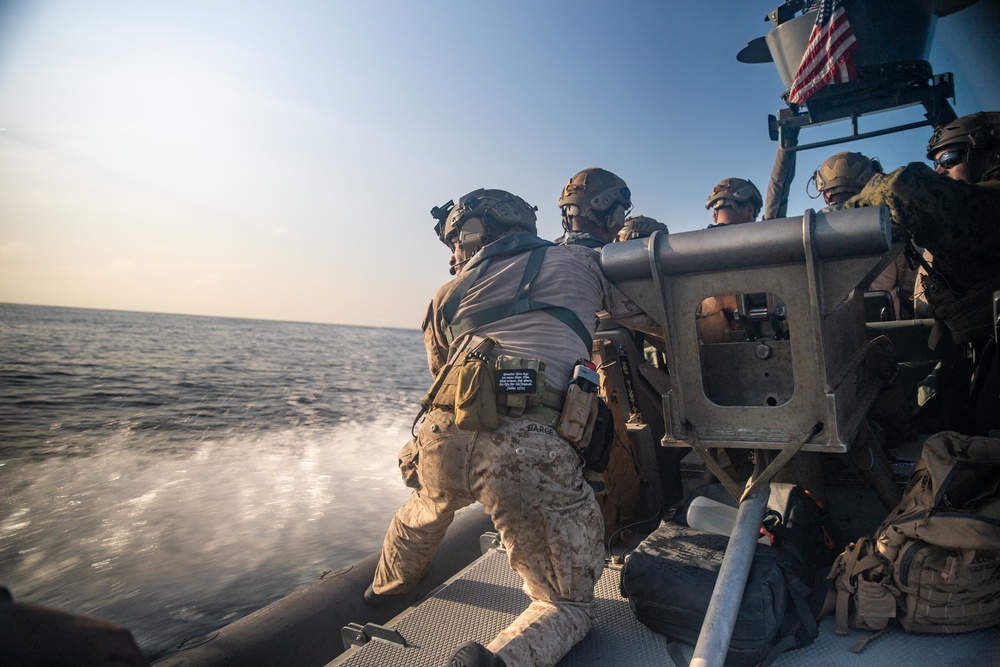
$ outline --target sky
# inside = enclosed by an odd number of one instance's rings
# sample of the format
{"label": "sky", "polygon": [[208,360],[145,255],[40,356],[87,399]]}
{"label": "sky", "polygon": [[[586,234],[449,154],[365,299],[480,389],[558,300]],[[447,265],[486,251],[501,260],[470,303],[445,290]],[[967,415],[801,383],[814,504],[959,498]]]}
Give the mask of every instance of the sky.
{"label": "sky", "polygon": [[[783,85],[773,64],[740,64],[734,56],[747,42],[766,33],[775,0],[723,0],[718,2],[513,0],[225,1],[0,0],[0,302],[409,328],[418,328],[432,292],[447,280],[448,250],[434,236],[430,208],[480,187],[506,189],[538,206],[538,234],[549,239],[561,235],[557,199],[565,181],[582,168],[599,165],[625,178],[633,194],[634,212],[658,218],[675,233],[702,228],[711,222],[703,203],[714,184],[729,176],[748,177],[764,189],[777,146],[767,135],[767,116],[781,109]],[[954,72],[958,115],[1000,107],[996,30],[997,0],[981,2],[938,21],[930,58],[934,72]],[[801,152],[788,213],[793,216],[823,204],[806,196],[806,181],[819,162],[838,150],[860,150],[892,168],[924,157],[928,127],[861,142]],[[919,106],[860,119],[861,132],[924,119]],[[804,129],[801,143],[849,133],[848,123]]]}

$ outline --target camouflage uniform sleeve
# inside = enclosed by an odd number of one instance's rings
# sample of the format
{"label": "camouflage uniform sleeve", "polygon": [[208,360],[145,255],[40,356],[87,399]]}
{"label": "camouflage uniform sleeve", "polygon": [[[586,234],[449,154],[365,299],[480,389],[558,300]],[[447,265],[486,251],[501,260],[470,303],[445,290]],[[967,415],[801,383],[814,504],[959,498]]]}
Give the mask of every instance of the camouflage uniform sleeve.
{"label": "camouflage uniform sleeve", "polygon": [[1000,206],[1000,191],[958,181],[936,173],[923,163],[912,163],[885,175],[875,174],[860,194],[845,202],[845,208],[883,205],[888,206],[893,224],[910,232],[917,244],[928,249],[935,254],[974,251],[975,247],[1000,247],[1000,225],[996,224]]}
{"label": "camouflage uniform sleeve", "polygon": [[442,288],[435,295],[428,306],[421,328],[423,334],[429,369],[432,376],[436,377],[439,370],[447,362],[449,347],[447,340],[444,334],[442,319],[440,315],[440,308],[444,301],[446,289]]}
{"label": "camouflage uniform sleeve", "polygon": [[662,327],[648,315],[632,300],[607,279],[600,266],[598,251],[578,245],[569,245],[565,246],[568,251],[584,260],[587,266],[597,277],[602,287],[604,308],[613,320],[628,328],[662,337]]}

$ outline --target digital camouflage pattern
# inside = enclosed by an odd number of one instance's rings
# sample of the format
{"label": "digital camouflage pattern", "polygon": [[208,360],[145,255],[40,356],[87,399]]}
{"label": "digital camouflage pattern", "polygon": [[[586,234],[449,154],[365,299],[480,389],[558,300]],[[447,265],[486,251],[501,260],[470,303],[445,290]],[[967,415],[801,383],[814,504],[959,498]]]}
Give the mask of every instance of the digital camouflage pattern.
{"label": "digital camouflage pattern", "polygon": [[[504,413],[495,431],[459,430],[452,411],[440,407],[425,414],[416,439],[400,452],[401,473],[414,492],[394,516],[386,535],[371,590],[377,594],[403,593],[411,589],[425,574],[456,510],[479,501],[491,517],[507,550],[511,568],[521,577],[531,605],[487,646],[511,667],[553,665],[590,631],[595,583],[603,567],[603,520],[592,489],[585,481],[581,455],[549,425]],[[531,234],[517,233],[492,242],[475,255],[454,280],[441,287],[431,301],[423,329],[430,370],[435,374],[470,336],[490,337],[504,355],[545,363],[545,384],[559,391],[567,386],[576,360],[588,357],[599,310],[652,322],[603,276],[596,251],[582,246],[553,246]],[[530,289],[530,298],[574,312],[588,332],[587,343],[563,320],[544,310],[531,310],[487,321],[449,340],[449,327],[470,312],[506,312],[522,284],[531,250],[542,247],[546,250]],[[462,294],[457,305],[448,300],[454,294]]]}
{"label": "digital camouflage pattern", "polygon": [[[429,569],[435,552],[458,509],[480,501],[491,516],[508,552],[511,568],[521,576],[532,604],[487,646],[511,667],[526,665],[555,665],[591,628],[594,585],[603,568],[603,522],[590,486],[583,482],[583,464],[575,449],[551,428],[526,419],[501,416],[499,430],[487,433],[458,430],[451,411],[434,410],[422,421],[417,438],[415,491],[394,517],[385,538],[373,585],[375,593],[402,593],[412,588]],[[403,451],[400,456],[412,464],[412,451]]]}

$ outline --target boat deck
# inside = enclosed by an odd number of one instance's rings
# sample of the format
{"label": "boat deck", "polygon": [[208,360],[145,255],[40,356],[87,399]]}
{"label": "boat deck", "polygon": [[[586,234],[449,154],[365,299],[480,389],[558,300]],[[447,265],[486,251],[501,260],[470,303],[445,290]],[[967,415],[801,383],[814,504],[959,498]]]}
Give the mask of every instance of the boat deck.
{"label": "boat deck", "polygon": [[[504,552],[492,550],[439,588],[419,605],[408,609],[384,626],[399,633],[406,645],[375,637],[362,646],[351,648],[327,667],[443,667],[458,644],[471,640],[486,644],[530,604],[517,575],[510,569]],[[843,638],[834,634],[832,616],[822,620],[819,637],[809,646],[782,654],[773,664],[777,667],[888,667],[920,665],[1000,667],[1000,627],[956,635],[909,635],[893,624],[857,655],[847,649],[865,634],[857,631]],[[562,667],[677,665],[668,652],[669,640],[638,622],[619,592],[619,568],[607,567],[596,587],[595,624],[589,635],[558,663]],[[689,661],[693,650],[691,646],[679,645],[680,654]]]}

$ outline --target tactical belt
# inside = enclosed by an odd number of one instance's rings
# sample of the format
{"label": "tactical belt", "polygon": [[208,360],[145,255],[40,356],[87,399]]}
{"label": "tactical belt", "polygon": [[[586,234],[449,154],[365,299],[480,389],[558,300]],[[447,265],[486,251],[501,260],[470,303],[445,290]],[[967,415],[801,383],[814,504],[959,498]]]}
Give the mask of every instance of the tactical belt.
{"label": "tactical belt", "polygon": [[550,387],[546,387],[540,399],[536,405],[524,407],[514,407],[503,404],[498,404],[498,413],[511,417],[517,417],[531,420],[549,427],[554,428],[559,421],[566,393]]}
{"label": "tactical belt", "polygon": [[556,428],[561,416],[561,411],[542,405],[525,408],[520,414],[513,414],[513,410],[507,406],[498,406],[498,414],[529,420],[540,424],[550,428]]}
{"label": "tactical belt", "polygon": [[[551,428],[555,428],[561,416],[562,407],[565,400],[565,393],[551,388],[546,388],[538,404],[522,408],[509,406],[501,404],[498,405],[498,414],[511,417],[527,419]],[[445,407],[438,407],[437,409],[443,409],[452,413],[452,409]]]}

